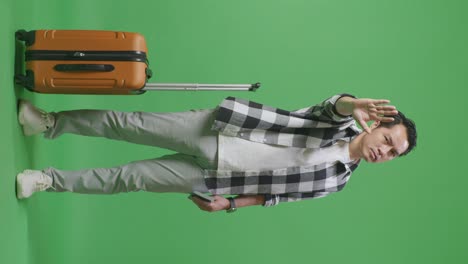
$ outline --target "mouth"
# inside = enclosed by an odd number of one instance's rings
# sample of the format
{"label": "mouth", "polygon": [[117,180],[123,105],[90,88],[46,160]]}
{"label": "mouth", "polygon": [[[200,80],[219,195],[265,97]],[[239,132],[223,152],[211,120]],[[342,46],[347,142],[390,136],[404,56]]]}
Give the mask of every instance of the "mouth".
{"label": "mouth", "polygon": [[371,147],[370,149],[370,153],[371,161],[375,162],[377,160],[377,156],[373,149]]}

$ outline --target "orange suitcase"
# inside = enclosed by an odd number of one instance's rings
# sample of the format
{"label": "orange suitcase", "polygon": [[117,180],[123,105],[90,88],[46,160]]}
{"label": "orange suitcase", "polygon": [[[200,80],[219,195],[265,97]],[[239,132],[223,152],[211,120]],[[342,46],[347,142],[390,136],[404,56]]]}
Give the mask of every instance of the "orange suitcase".
{"label": "orange suitcase", "polygon": [[24,41],[26,45],[25,58],[26,62],[25,73],[15,75],[15,82],[34,92],[60,94],[140,94],[148,90],[248,90],[253,91],[260,87],[260,83],[252,84],[226,84],[216,85],[212,84],[158,83],[147,83],[153,72],[148,68],[147,49],[144,37],[137,33],[113,31],[81,30],[36,30],[32,31],[18,30],[15,35],[17,40]]}

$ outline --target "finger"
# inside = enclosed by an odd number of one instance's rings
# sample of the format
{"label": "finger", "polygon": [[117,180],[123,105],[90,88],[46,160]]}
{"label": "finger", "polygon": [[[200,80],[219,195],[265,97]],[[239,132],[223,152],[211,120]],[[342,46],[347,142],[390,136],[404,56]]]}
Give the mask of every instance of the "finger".
{"label": "finger", "polygon": [[398,113],[398,111],[396,110],[379,110],[381,111],[376,111],[375,114],[380,116],[397,115]]}
{"label": "finger", "polygon": [[198,208],[204,211],[209,211],[210,209],[209,205],[204,201],[196,197],[193,197],[192,201],[195,203]]}
{"label": "finger", "polygon": [[378,110],[389,111],[396,110],[396,107],[395,106],[385,105],[383,106],[382,105],[374,107]]}
{"label": "finger", "polygon": [[209,203],[195,196],[192,196],[192,201],[198,205],[201,206],[207,206]]}
{"label": "finger", "polygon": [[387,104],[391,102],[390,101],[386,99],[375,99],[371,101],[372,104],[377,105]]}
{"label": "finger", "polygon": [[390,111],[383,111],[382,115],[389,116],[393,116],[398,114],[398,111],[397,110],[394,110]]}
{"label": "finger", "polygon": [[390,122],[394,121],[394,118],[393,117],[385,116],[372,115],[371,118],[372,120],[377,121],[386,122]]}
{"label": "finger", "polygon": [[358,121],[361,126],[366,132],[370,134],[371,132],[371,130],[367,124],[364,120],[358,120]]}
{"label": "finger", "polygon": [[198,205],[199,205],[199,199],[198,198],[194,196],[191,196],[189,197],[192,201],[193,202]]}
{"label": "finger", "polygon": [[192,201],[199,209],[204,210],[206,209],[203,207],[206,207],[202,204],[200,204],[200,202],[195,198],[190,199],[192,200]]}
{"label": "finger", "polygon": [[394,115],[398,114],[398,110],[393,106],[376,106],[372,108],[369,108],[369,113],[374,113],[378,115]]}
{"label": "finger", "polygon": [[381,122],[390,122],[394,121],[394,118],[390,117],[382,117],[381,120]]}

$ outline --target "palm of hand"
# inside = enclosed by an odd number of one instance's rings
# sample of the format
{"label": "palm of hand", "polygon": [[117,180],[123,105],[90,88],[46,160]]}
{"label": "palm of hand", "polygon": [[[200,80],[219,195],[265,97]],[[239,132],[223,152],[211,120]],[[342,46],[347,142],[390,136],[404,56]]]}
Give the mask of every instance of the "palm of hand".
{"label": "palm of hand", "polygon": [[386,117],[389,116],[398,114],[398,112],[394,106],[390,106],[384,105],[389,103],[391,101],[384,99],[370,99],[365,98],[361,99],[356,99],[354,102],[354,107],[352,113],[353,118],[370,134],[370,129],[366,122],[372,121],[387,122],[393,121],[393,117]]}

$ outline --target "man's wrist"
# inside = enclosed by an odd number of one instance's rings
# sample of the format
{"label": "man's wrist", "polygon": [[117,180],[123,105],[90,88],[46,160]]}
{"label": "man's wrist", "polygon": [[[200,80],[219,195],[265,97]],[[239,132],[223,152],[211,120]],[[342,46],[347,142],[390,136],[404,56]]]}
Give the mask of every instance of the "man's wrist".
{"label": "man's wrist", "polygon": [[227,213],[232,213],[236,211],[237,209],[236,202],[235,204],[235,199],[234,197],[231,197],[227,198],[229,202],[229,205],[227,209],[226,210]]}
{"label": "man's wrist", "polygon": [[352,115],[354,107],[354,105],[355,97],[349,95],[345,95],[340,98],[337,101],[335,105],[335,109],[334,109],[336,113],[337,114],[344,117],[348,117]]}

